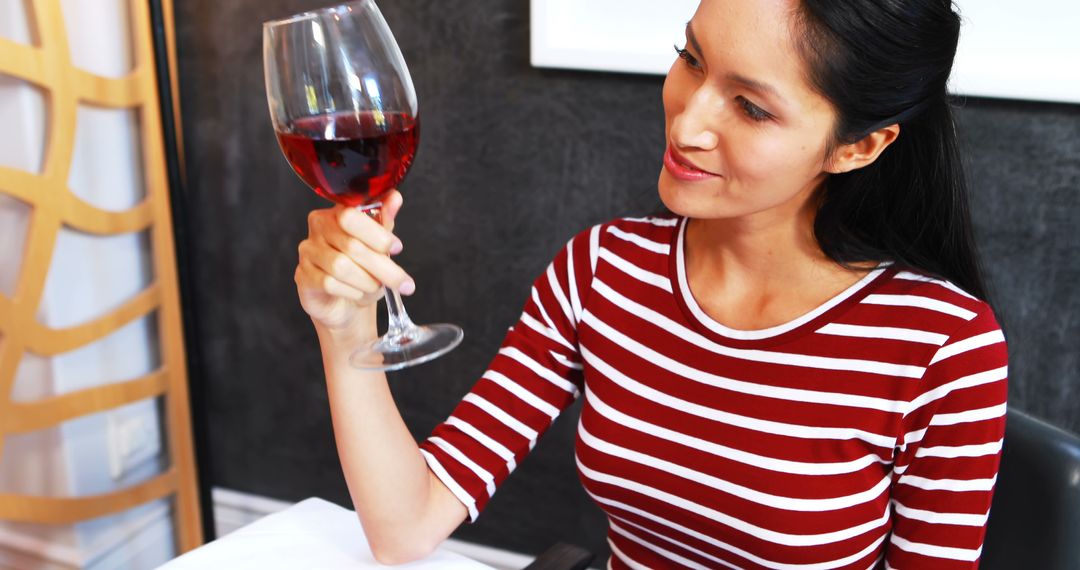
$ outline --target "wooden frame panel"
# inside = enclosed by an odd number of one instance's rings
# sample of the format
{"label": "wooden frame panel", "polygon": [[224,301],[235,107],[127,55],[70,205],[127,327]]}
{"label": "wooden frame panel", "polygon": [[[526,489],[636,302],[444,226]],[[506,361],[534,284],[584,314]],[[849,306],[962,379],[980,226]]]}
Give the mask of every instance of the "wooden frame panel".
{"label": "wooden frame panel", "polygon": [[[46,428],[64,421],[157,396],[164,396],[167,446],[172,464],[164,473],[148,481],[110,494],[59,498],[0,494],[0,519],[51,524],[65,524],[116,513],[153,500],[173,496],[178,551],[185,552],[203,543],[195,462],[164,139],[149,1],[129,0],[134,68],[128,75],[115,79],[98,76],[72,66],[60,0],[30,0],[32,33],[38,45],[28,46],[0,39],[0,73],[27,81],[44,90],[48,114],[45,161],[40,175],[0,167],[0,191],[29,205],[31,216],[21,269],[13,298],[0,297],[0,462],[5,435]],[[63,226],[98,235],[150,231],[154,282],[115,310],[87,323],[64,329],[50,329],[35,320],[59,230]],[[71,393],[37,402],[12,402],[10,396],[19,362],[27,351],[48,356],[72,350],[99,340],[137,318],[154,312],[158,318],[162,367],[144,377]],[[124,212],[109,212],[92,206],[71,193],[67,183],[73,152],[78,104],[138,110],[146,198],[138,205]],[[166,38],[170,68],[176,70],[170,28]],[[172,3],[162,0],[167,27],[171,27]],[[177,93],[174,81],[170,95]]]}

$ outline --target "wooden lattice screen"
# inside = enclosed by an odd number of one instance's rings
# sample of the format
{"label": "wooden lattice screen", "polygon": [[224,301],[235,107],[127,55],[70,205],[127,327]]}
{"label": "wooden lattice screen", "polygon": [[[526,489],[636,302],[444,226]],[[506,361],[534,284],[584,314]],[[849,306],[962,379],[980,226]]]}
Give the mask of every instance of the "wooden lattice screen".
{"label": "wooden lattice screen", "polygon": [[[153,500],[172,497],[178,549],[182,552],[200,545],[202,539],[175,254],[165,154],[149,3],[145,0],[129,1],[134,69],[124,77],[111,79],[73,67],[59,0],[30,0],[36,45],[24,45],[0,38],[0,73],[32,83],[44,92],[48,111],[45,160],[40,175],[0,166],[0,191],[30,206],[30,224],[14,297],[0,296],[0,462],[5,436],[43,429],[75,418],[150,398],[164,395],[166,442],[171,460],[168,469],[146,482],[109,494],[63,498],[0,494],[0,519],[45,524],[68,524],[119,512]],[[64,329],[50,329],[35,320],[60,227],[98,235],[149,231],[154,282],[112,312],[84,324]],[[57,355],[97,341],[127,324],[157,311],[162,367],[143,377],[31,402],[12,401],[11,394],[19,363],[27,351],[44,356]],[[73,153],[78,104],[138,110],[142,168],[147,197],[127,211],[113,212],[96,208],[74,195],[67,186]],[[171,4],[165,1],[166,25],[171,27]]]}

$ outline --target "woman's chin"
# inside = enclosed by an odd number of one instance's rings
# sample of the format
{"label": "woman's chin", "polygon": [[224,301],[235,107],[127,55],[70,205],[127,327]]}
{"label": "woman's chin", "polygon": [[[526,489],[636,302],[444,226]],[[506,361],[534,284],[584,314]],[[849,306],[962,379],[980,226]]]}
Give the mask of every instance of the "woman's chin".
{"label": "woman's chin", "polygon": [[678,180],[662,169],[658,182],[658,195],[663,205],[670,211],[679,216],[691,218],[709,218],[728,217],[724,211],[726,205],[721,197],[703,188],[689,187],[686,182]]}
{"label": "woman's chin", "polygon": [[678,188],[679,184],[665,169],[661,169],[661,171],[658,182],[658,194],[662,203],[668,210],[677,215],[682,216],[689,216],[686,210],[687,200],[680,188]]}

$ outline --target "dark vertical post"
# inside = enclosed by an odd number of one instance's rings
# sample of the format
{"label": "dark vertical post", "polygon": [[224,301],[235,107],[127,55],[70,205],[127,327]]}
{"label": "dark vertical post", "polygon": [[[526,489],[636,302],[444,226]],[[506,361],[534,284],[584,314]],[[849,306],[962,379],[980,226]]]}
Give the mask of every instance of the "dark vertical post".
{"label": "dark vertical post", "polygon": [[154,56],[164,141],[179,282],[189,385],[189,395],[196,460],[204,541],[209,542],[217,538],[213,518],[212,487],[203,368],[196,336],[197,326],[191,279],[185,186],[179,146],[178,127],[175,121],[171,71],[169,62],[168,38],[161,0],[149,0],[153,38]]}

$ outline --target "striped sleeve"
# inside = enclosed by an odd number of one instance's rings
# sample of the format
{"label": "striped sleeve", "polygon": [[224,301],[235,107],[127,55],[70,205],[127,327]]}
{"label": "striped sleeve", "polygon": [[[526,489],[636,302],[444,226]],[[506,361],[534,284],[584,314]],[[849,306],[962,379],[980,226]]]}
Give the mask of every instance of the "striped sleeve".
{"label": "striped sleeve", "polygon": [[578,398],[583,389],[582,365],[577,343],[577,325],[592,277],[599,226],[579,234],[567,244],[534,283],[520,319],[509,331],[487,371],[463,399],[445,422],[436,427],[430,437],[420,444],[420,449],[430,468],[468,509],[470,523],[476,519],[497,488],[524,458],[561,412]]}
{"label": "striped sleeve", "polygon": [[886,556],[888,568],[974,569],[978,567],[993,490],[997,476],[1004,432],[1007,388],[1007,352],[1004,337],[991,311],[987,308],[964,325],[937,351],[905,413],[895,459],[892,495],[893,528]]}

